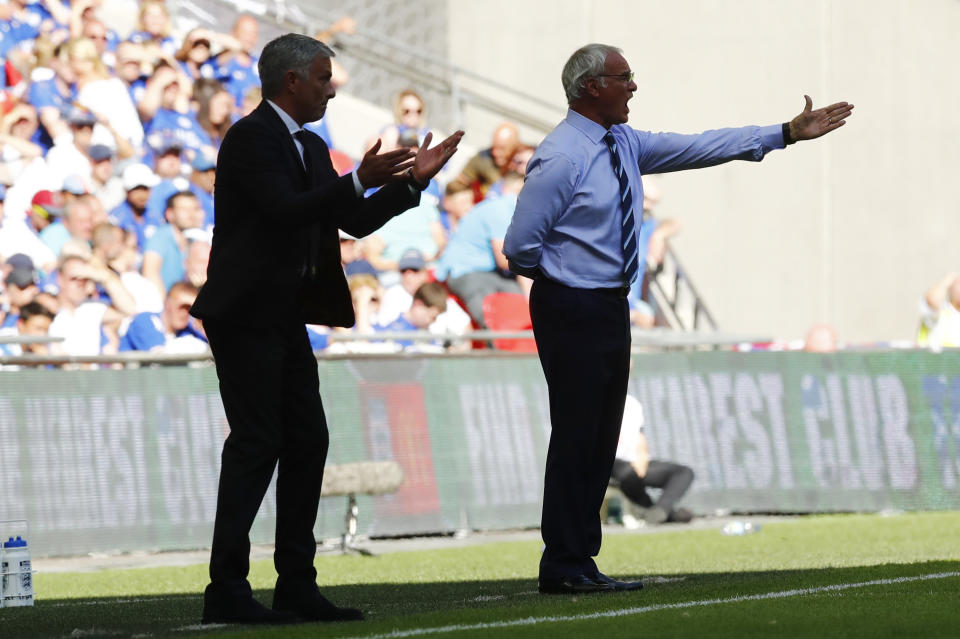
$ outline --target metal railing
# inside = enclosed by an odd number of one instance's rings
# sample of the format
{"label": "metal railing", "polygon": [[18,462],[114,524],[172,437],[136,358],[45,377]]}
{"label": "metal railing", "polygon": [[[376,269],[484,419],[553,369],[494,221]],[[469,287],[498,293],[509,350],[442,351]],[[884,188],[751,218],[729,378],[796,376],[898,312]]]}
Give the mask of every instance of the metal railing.
{"label": "metal railing", "polygon": [[[0,374],[11,371],[8,367],[78,367],[82,366],[136,368],[147,366],[162,366],[181,365],[202,366],[212,364],[213,358],[210,352],[191,354],[168,354],[151,352],[133,351],[108,355],[73,356],[67,355],[28,355],[0,357]],[[760,343],[772,341],[770,337],[710,332],[680,332],[665,328],[643,329],[632,330],[632,348],[635,353],[671,350],[713,350],[731,348],[746,343]],[[400,340],[418,342],[450,342],[489,341],[503,339],[533,339],[533,331],[498,331],[481,330],[460,335],[438,334],[427,331],[358,333],[332,332],[327,336],[330,342],[362,342],[385,343],[389,340]],[[439,352],[406,351],[365,353],[359,352],[342,353],[318,351],[314,354],[318,360],[335,359],[468,357],[536,357],[535,353],[523,353],[492,349],[476,349],[471,351]]]}
{"label": "metal railing", "polygon": [[662,263],[647,271],[650,295],[656,303],[656,309],[661,318],[671,328],[681,331],[717,331],[717,325],[701,296],[672,248],[667,247]]}

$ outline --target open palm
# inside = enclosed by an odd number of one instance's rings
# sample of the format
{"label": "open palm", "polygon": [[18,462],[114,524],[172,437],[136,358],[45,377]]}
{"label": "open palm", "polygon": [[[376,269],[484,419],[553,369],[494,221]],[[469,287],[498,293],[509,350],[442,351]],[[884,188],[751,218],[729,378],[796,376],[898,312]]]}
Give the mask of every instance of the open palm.
{"label": "open palm", "polygon": [[796,141],[818,138],[844,125],[846,120],[852,113],[853,105],[846,102],[839,102],[813,111],[811,96],[805,95],[805,109],[790,121],[789,125],[791,138]]}

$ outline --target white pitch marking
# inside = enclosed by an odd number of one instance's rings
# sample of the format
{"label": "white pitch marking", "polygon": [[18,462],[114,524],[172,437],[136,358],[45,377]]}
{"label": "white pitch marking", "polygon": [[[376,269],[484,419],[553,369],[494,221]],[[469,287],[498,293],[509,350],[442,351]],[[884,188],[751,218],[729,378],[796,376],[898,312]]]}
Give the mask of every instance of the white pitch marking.
{"label": "white pitch marking", "polygon": [[[62,607],[85,606],[105,605],[167,601],[181,600],[185,597],[175,597],[158,596],[154,597],[131,598],[121,599],[86,600],[74,601],[70,601],[48,604],[44,604],[44,607]],[[199,594],[195,597],[200,598]]]}
{"label": "white pitch marking", "polygon": [[586,614],[562,616],[533,617],[495,622],[470,624],[462,624],[405,630],[395,630],[391,632],[369,635],[355,635],[352,639],[401,639],[408,637],[436,634],[460,631],[483,630],[523,626],[531,626],[544,623],[567,622],[634,615],[661,610],[681,609],[721,604],[770,599],[775,599],[873,586],[941,579],[960,576],[960,572],[944,572],[910,577],[902,577],[861,582],[829,585],[803,589],[796,589],[733,597],[722,599],[711,599],[636,607]]}

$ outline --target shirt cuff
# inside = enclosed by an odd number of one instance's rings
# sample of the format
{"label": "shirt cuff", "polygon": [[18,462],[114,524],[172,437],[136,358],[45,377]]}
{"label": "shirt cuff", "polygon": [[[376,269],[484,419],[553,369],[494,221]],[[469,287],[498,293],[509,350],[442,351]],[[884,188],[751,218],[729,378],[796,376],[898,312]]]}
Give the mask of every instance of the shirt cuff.
{"label": "shirt cuff", "polygon": [[357,170],[351,171],[351,174],[355,191],[357,197],[363,197],[365,190],[360,181],[357,174]]}
{"label": "shirt cuff", "polygon": [[535,280],[540,274],[539,266],[527,267],[523,266],[512,260],[508,259],[509,270],[516,275],[521,275]]}
{"label": "shirt cuff", "polygon": [[775,125],[763,126],[758,128],[757,135],[764,149],[783,149],[786,145],[783,134],[783,127],[781,123]]}

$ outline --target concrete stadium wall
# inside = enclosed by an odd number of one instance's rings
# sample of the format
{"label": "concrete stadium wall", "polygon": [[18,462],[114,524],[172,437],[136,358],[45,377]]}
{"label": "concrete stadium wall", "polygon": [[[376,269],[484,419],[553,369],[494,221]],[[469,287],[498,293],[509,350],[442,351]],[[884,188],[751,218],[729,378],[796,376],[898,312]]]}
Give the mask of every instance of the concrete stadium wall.
{"label": "concrete stadium wall", "polygon": [[[737,0],[620,1],[561,0],[464,2],[449,0],[449,61],[557,103],[556,119],[565,107],[559,74],[565,59],[578,47],[593,40],[621,46],[638,77],[639,90],[631,104],[631,126],[642,129],[693,132],[716,127],[783,122],[801,111],[805,92],[818,106],[845,99],[858,107],[848,125],[825,140],[805,143],[771,155],[760,166],[739,162],[703,171],[660,176],[664,197],[655,214],[680,219],[686,227],[673,243],[723,329],[786,338],[801,337],[812,323],[827,321],[836,325],[842,341],[909,340],[915,336],[918,301],[923,291],[947,272],[960,269],[954,243],[960,234],[960,121],[955,112],[960,99],[960,37],[960,1],[903,2],[899,0]],[[495,123],[467,110],[467,141],[480,147],[487,141]]]}

